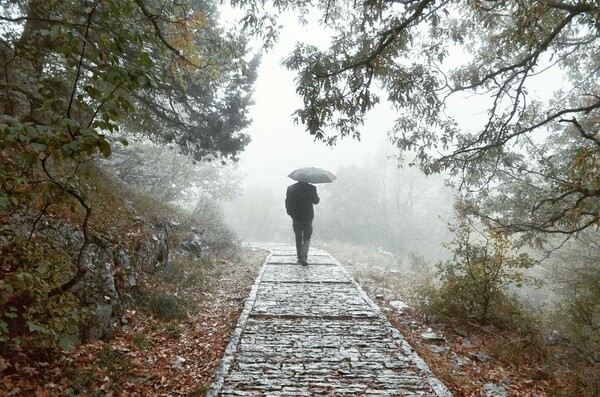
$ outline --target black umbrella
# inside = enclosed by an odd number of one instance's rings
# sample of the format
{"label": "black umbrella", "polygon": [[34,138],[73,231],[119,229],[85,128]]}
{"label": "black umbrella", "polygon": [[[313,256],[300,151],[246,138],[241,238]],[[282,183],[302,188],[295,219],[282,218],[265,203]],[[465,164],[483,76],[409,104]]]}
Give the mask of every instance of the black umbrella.
{"label": "black umbrella", "polygon": [[336,178],[336,176],[330,172],[320,168],[310,167],[303,168],[299,168],[295,170],[288,175],[291,179],[298,181],[312,183],[329,183],[333,182]]}

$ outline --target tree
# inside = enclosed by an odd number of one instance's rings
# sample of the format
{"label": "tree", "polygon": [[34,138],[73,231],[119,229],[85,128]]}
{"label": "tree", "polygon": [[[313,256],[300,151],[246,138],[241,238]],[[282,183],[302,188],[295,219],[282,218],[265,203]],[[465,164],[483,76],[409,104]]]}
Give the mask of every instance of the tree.
{"label": "tree", "polygon": [[[300,43],[286,61],[287,68],[297,71],[297,91],[303,100],[303,107],[296,111],[296,121],[304,124],[309,133],[333,145],[340,136],[360,137],[364,115],[384,97],[399,114],[389,139],[403,152],[414,151],[412,162],[428,174],[448,170],[466,194],[484,204],[481,214],[514,231],[528,233],[530,237],[552,234],[571,234],[599,224],[600,178],[598,159],[600,155],[599,123],[600,119],[599,61],[600,5],[594,0],[511,1],[457,0],[366,0],[357,2],[309,2],[279,1],[274,4],[281,9],[294,7],[304,13],[315,7],[322,12],[321,23],[334,34],[327,50]],[[479,126],[471,131],[461,127],[456,118],[447,113],[449,101],[458,99],[466,103],[469,96],[478,98],[478,105],[484,105],[488,115]],[[499,185],[515,192],[514,185],[531,188],[527,193],[510,195],[507,199],[524,210],[517,212],[491,210],[502,197],[493,193]],[[532,83],[543,79],[546,84],[564,80],[551,100],[536,97]],[[458,67],[451,67],[457,56],[466,58]],[[247,0],[237,2],[245,5],[254,2]]]}
{"label": "tree", "polygon": [[[250,123],[247,114],[258,58],[249,59],[246,39],[237,32],[225,32],[216,23],[218,17],[215,6],[209,1],[113,0],[8,0],[0,4],[0,170],[0,220],[9,224],[11,215],[18,214],[32,220],[33,228],[25,236],[15,232],[0,241],[0,305],[10,310],[0,320],[0,339],[23,330],[42,337],[41,344],[52,343],[61,325],[51,325],[70,296],[69,290],[82,279],[86,271],[83,260],[91,240],[88,231],[92,209],[86,197],[86,183],[81,173],[81,165],[100,155],[108,158],[116,141],[126,142],[123,134],[143,136],[157,143],[167,143],[197,160],[210,157],[234,159],[250,140],[239,132]],[[82,243],[74,258],[63,252],[50,255],[41,242],[33,238],[36,225],[51,206],[68,200],[81,216]],[[48,328],[35,325],[9,327],[5,321],[18,325],[40,313],[49,317]]]}
{"label": "tree", "polygon": [[453,194],[439,175],[427,177],[416,170],[399,167],[396,160],[386,156],[387,151],[394,149],[388,144],[363,165],[350,165],[339,168],[334,172],[338,177],[334,183],[323,187],[319,194],[323,197],[318,209],[319,213],[315,220],[322,236],[327,239],[383,248],[402,256],[414,254],[437,260],[442,243],[447,234],[445,224],[440,218],[450,214]]}
{"label": "tree", "polygon": [[374,246],[385,245],[387,238],[385,231],[386,222],[384,218],[382,182],[377,176],[377,171],[375,167],[367,166],[347,165],[336,170],[337,180],[330,186],[323,188],[319,194],[324,196],[318,209],[319,213],[315,220],[321,234],[326,238],[368,246]]}
{"label": "tree", "polygon": [[226,204],[225,211],[227,223],[235,230],[239,237],[247,241],[293,241],[293,234],[290,220],[286,214],[284,202],[285,198],[282,192],[274,192],[267,188],[259,186],[252,186],[245,189],[243,193],[235,200]]}
{"label": "tree", "polygon": [[185,207],[194,206],[199,200],[207,200],[215,202],[234,199],[239,193],[240,176],[233,164],[224,164],[214,161],[195,162],[188,156],[177,153],[175,149],[150,143],[134,142],[125,147],[116,146],[111,157],[103,162],[106,168],[111,170],[117,178],[147,195],[154,197],[161,202],[179,204]]}
{"label": "tree", "polygon": [[10,212],[22,210],[24,205],[34,204],[41,207],[41,217],[51,204],[66,196],[74,198],[85,211],[82,227],[85,238],[77,260],[77,276],[54,292],[59,293],[71,287],[82,275],[81,257],[88,243],[87,230],[91,209],[86,202],[78,172],[80,164],[99,154],[109,157],[113,141],[123,139],[120,130],[146,136],[155,141],[172,143],[182,152],[200,160],[209,156],[235,158],[248,142],[248,136],[237,133],[248,124],[246,109],[250,102],[249,88],[255,77],[256,59],[247,61],[246,41],[239,34],[223,32],[215,23],[217,17],[214,5],[208,2],[169,2],[133,0],[124,1],[108,0],[66,2],[54,0],[11,0],[0,7],[0,19],[4,22],[0,44],[0,162],[0,210]]}
{"label": "tree", "polygon": [[556,309],[556,316],[555,327],[576,346],[592,362],[600,361],[600,271],[598,264],[600,257],[600,242],[594,234],[587,231],[580,234],[578,240],[567,243],[565,249],[556,257],[552,267],[551,277],[557,294],[555,299]]}
{"label": "tree", "polygon": [[503,326],[518,305],[508,294],[506,288],[513,284],[520,288],[523,283],[535,283],[523,274],[523,270],[530,268],[536,263],[526,254],[512,253],[511,241],[506,231],[493,230],[485,225],[479,225],[471,216],[463,201],[458,200],[455,207],[456,221],[448,226],[455,237],[451,245],[453,253],[453,259],[437,264],[441,285],[434,297],[432,305],[434,310],[446,315],[468,318],[471,317],[483,323],[487,322]]}
{"label": "tree", "polygon": [[[60,140],[67,155],[79,152],[79,146],[96,144],[103,154],[109,154],[111,133],[126,127],[126,131],[145,135],[157,141],[175,143],[180,150],[199,159],[212,154],[234,158],[248,141],[247,136],[235,134],[248,124],[246,109],[250,102],[250,89],[255,77],[256,60],[246,61],[247,51],[245,38],[221,30],[215,23],[218,16],[212,2],[198,2],[164,3],[156,1],[80,1],[72,2],[29,0],[15,0],[2,7],[0,18],[7,22],[2,43],[3,48],[2,73],[3,95],[0,99],[4,112],[3,131],[19,122],[31,123],[31,127],[45,127],[54,138],[67,129],[67,138]],[[39,146],[37,150],[49,155]],[[38,141],[44,137],[34,136]]]}

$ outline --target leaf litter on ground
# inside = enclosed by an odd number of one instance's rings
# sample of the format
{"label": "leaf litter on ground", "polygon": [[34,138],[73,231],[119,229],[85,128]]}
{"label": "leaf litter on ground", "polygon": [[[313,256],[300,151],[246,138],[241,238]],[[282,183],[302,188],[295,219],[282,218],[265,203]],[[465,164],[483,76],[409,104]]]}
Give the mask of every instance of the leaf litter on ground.
{"label": "leaf litter on ground", "polygon": [[21,397],[32,396],[203,396],[211,384],[238,318],[266,254],[262,252],[244,250],[239,260],[218,260],[211,270],[201,272],[202,288],[191,284],[186,289],[176,283],[165,283],[156,279],[148,280],[147,286],[156,291],[170,290],[186,302],[188,314],[185,318],[163,321],[142,310],[133,310],[125,313],[127,327],[117,331],[110,341],[94,341],[80,345],[69,351],[55,351],[46,356],[36,356],[22,352],[14,357],[0,357],[0,395]]}

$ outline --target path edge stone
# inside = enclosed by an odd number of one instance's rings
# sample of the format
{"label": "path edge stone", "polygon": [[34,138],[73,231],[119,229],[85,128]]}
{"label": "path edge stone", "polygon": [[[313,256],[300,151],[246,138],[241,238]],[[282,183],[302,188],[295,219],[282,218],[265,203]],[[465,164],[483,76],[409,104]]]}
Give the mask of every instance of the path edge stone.
{"label": "path edge stone", "polygon": [[250,313],[256,301],[259,286],[266,268],[266,266],[273,254],[271,249],[260,249],[269,253],[263,263],[249,295],[247,299],[243,310],[239,317],[223,356],[210,388],[206,393],[204,397],[215,397],[219,395],[224,384],[225,377],[229,372],[231,365],[234,360],[236,351]]}
{"label": "path edge stone", "polygon": [[427,381],[434,391],[439,397],[453,397],[453,395],[443,382],[433,373],[427,364],[415,351],[406,340],[402,334],[391,324],[378,305],[372,301],[360,285],[349,272],[333,255],[329,254],[331,257],[348,277],[358,290],[361,296],[374,310],[377,314],[386,324],[391,331],[393,337],[398,343],[403,352],[413,360],[414,360],[416,366],[427,375]]}

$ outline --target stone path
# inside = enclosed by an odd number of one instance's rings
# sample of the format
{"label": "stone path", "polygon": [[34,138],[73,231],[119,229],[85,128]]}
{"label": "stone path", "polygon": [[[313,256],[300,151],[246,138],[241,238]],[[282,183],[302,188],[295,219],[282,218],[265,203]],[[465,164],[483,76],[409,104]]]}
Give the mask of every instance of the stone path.
{"label": "stone path", "polygon": [[325,251],[311,250],[308,260],[311,265],[307,267],[296,264],[295,248],[290,245],[259,245],[271,252],[260,273],[243,310],[212,387],[206,396],[384,396],[451,396],[450,392],[431,372],[421,358],[417,356],[397,330],[393,328],[379,309],[367,296],[344,268]]}

